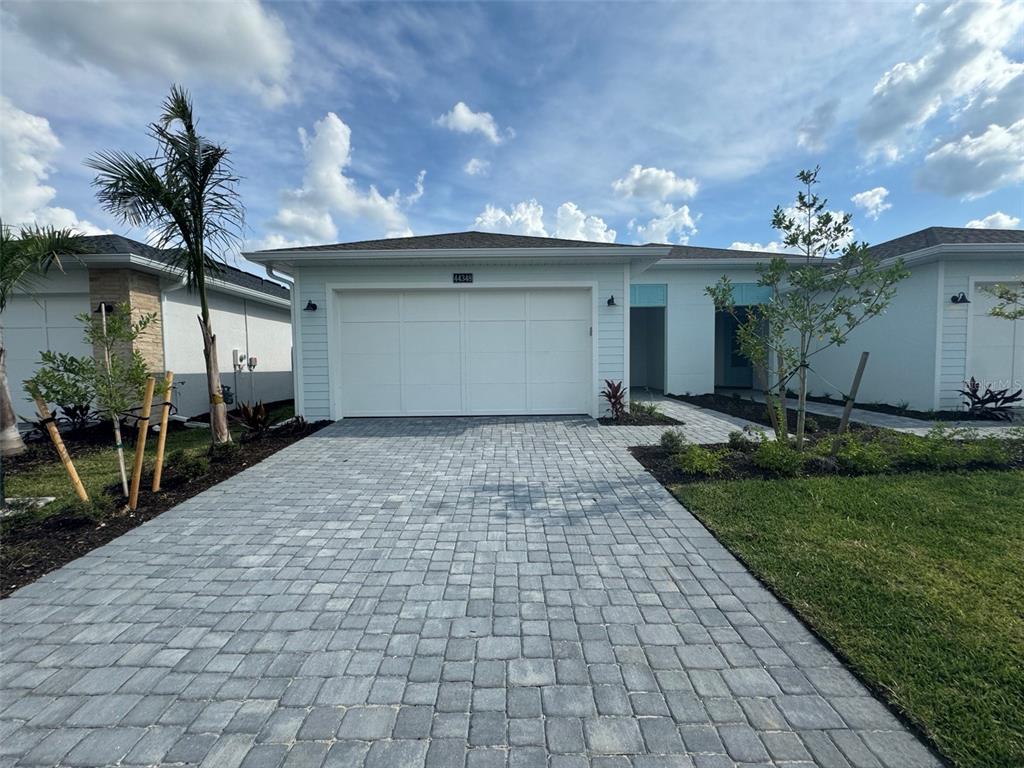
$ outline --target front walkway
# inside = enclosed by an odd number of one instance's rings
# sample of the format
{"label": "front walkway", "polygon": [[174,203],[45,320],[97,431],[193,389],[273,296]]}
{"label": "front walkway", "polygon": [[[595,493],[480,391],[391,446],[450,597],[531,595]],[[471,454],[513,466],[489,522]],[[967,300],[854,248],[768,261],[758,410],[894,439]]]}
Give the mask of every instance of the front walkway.
{"label": "front walkway", "polygon": [[370,768],[621,767],[821,764],[908,767],[938,764],[928,751],[623,449],[659,429],[604,428],[585,418],[496,419],[352,420],[329,427],[17,592],[0,605],[2,637],[0,765],[366,766]]}

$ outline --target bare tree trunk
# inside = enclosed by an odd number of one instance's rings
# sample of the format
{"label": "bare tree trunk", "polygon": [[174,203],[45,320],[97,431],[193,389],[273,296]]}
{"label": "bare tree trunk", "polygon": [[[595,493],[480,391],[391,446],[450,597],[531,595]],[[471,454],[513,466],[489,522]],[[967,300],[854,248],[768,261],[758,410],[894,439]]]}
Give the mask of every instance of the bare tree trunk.
{"label": "bare tree trunk", "polygon": [[0,456],[12,456],[20,453],[26,449],[17,427],[17,418],[13,407],[13,403],[6,371],[6,351],[3,345],[2,329],[0,329]]}
{"label": "bare tree trunk", "polygon": [[217,356],[216,337],[211,328],[200,315],[199,321],[203,337],[204,349],[204,356],[206,368],[210,409],[210,422],[212,438],[215,444],[227,443],[232,441],[227,419],[227,409],[224,400],[219,371]]}
{"label": "bare tree trunk", "polygon": [[[112,413],[113,428],[123,494],[127,498],[129,494],[129,488],[127,478],[119,414]],[[104,340],[103,348],[105,369],[108,381],[111,377],[111,370],[109,342],[107,338],[107,326],[106,303],[100,302],[102,329]]]}
{"label": "bare tree trunk", "polygon": [[804,442],[806,418],[807,388],[807,372],[806,353],[807,343],[802,337],[800,347],[801,351],[800,362],[800,366],[798,376],[799,386],[797,414],[796,446],[797,450],[802,450]]}

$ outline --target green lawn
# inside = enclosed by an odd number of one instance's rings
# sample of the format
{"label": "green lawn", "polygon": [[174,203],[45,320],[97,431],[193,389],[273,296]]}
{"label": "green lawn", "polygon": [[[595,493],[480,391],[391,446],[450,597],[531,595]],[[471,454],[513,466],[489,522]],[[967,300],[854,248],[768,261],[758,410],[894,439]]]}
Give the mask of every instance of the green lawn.
{"label": "green lawn", "polygon": [[[14,497],[56,496],[57,500],[43,508],[36,517],[52,515],[78,503],[66,472],[48,440],[45,444],[53,458],[52,462],[35,466],[26,471],[12,470],[5,474],[7,496]],[[116,453],[113,449],[113,433],[109,445],[79,449],[72,446],[70,452],[76,469],[91,499],[99,498],[109,485],[120,482]],[[209,429],[175,429],[168,433],[165,456],[181,448],[191,455],[205,455],[211,443]],[[275,423],[293,416],[293,407],[290,402],[271,409],[271,422]],[[155,455],[157,435],[150,431],[146,445],[147,462],[152,462]],[[130,477],[134,455],[134,446],[126,446],[125,453],[126,469]],[[237,440],[242,431],[241,427],[232,423],[232,434]]]}
{"label": "green lawn", "polygon": [[884,691],[897,708],[928,732],[942,751],[960,767],[1024,765],[1024,471],[988,471],[863,477],[826,477],[768,481],[750,480],[677,486],[671,490],[715,535],[840,652],[862,676]]}

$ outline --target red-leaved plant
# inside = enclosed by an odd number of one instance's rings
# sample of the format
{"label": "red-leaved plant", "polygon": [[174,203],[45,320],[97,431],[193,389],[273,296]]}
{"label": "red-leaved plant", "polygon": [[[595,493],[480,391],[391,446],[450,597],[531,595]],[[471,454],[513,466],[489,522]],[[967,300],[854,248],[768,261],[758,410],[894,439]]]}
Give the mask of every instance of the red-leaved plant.
{"label": "red-leaved plant", "polygon": [[1009,420],[1013,419],[1011,408],[1024,401],[1024,390],[1019,389],[1010,394],[1009,388],[994,390],[988,385],[982,393],[980,383],[972,376],[970,380],[964,383],[966,387],[958,391],[964,396],[969,412],[978,415],[998,419]]}
{"label": "red-leaved plant", "polygon": [[600,393],[603,398],[607,401],[613,417],[616,421],[623,421],[627,413],[626,406],[626,402],[627,391],[621,381],[605,380],[605,388]]}

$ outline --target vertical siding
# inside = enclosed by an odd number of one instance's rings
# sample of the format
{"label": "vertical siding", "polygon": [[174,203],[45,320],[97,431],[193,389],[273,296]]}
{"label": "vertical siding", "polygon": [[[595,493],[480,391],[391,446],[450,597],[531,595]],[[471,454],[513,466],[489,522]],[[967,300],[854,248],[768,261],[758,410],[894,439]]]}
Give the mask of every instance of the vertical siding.
{"label": "vertical siding", "polygon": [[[598,344],[594,391],[598,392],[604,379],[622,380],[624,376],[625,336],[625,283],[622,265],[573,264],[569,265],[474,265],[413,267],[407,266],[352,267],[298,267],[298,296],[297,309],[300,340],[297,366],[301,366],[302,408],[307,419],[331,418],[332,387],[328,343],[328,300],[326,284],[336,284],[357,287],[361,284],[401,285],[428,284],[450,285],[453,271],[473,271],[475,284],[531,283],[556,285],[568,282],[597,282],[595,298]],[[306,312],[302,309],[310,300],[319,306],[317,312]],[[615,295],[617,306],[609,308],[606,304],[609,295]]]}

